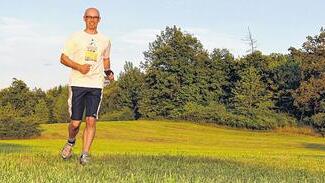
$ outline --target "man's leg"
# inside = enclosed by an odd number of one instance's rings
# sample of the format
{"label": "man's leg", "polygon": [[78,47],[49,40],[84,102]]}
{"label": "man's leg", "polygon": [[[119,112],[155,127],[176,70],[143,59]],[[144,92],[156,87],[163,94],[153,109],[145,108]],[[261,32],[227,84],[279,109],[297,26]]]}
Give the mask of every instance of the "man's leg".
{"label": "man's leg", "polygon": [[69,87],[69,95],[68,102],[69,110],[71,121],[68,127],[68,133],[69,133],[68,137],[68,141],[64,146],[62,150],[61,155],[63,159],[67,159],[71,157],[72,155],[72,147],[74,146],[75,142],[75,138],[79,131],[80,124],[82,119],[83,112],[85,108],[85,97],[84,97],[87,92],[87,89],[80,87],[75,87],[71,86],[73,87]]}
{"label": "man's leg", "polygon": [[89,151],[95,135],[96,129],[96,118],[92,117],[86,117],[86,126],[84,130],[83,137],[83,150],[79,160],[80,164],[84,165],[90,162],[90,160]]}
{"label": "man's leg", "polygon": [[95,135],[96,129],[96,118],[92,117],[86,117],[86,126],[83,133],[83,153],[87,153],[88,154],[92,143]]}
{"label": "man's leg", "polygon": [[81,121],[79,120],[71,120],[71,121],[68,127],[69,138],[68,138],[67,142],[62,150],[61,155],[63,159],[67,159],[71,157],[72,155],[72,147],[74,146],[76,139],[76,135],[78,134]]}
{"label": "man's leg", "polygon": [[93,142],[96,130],[96,122],[102,97],[102,89],[95,88],[91,88],[87,94],[86,99],[86,126],[84,130],[83,139],[83,151],[80,158],[80,163],[83,164],[87,164],[90,160],[89,153],[92,142]]}
{"label": "man's leg", "polygon": [[69,139],[75,139],[75,138],[79,131],[81,121],[79,120],[71,120],[71,121],[68,127],[69,137]]}
{"label": "man's leg", "polygon": [[80,87],[73,87],[73,86],[69,88],[69,97],[68,102],[69,110],[71,121],[68,128],[69,136],[69,140],[74,140],[79,131],[79,129],[83,114],[85,107],[85,96],[87,92],[87,89]]}

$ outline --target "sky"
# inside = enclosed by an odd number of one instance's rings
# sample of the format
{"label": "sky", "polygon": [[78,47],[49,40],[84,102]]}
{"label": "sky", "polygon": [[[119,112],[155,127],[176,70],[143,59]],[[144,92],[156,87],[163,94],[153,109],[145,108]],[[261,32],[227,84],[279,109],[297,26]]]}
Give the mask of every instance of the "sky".
{"label": "sky", "polygon": [[82,17],[85,9],[89,7],[95,7],[100,10],[102,18],[99,27],[99,31],[109,37],[112,43],[111,54],[111,69],[117,73],[121,72],[126,61],[132,62],[136,67],[144,60],[143,52],[148,50],[149,43],[154,41],[157,35],[168,26],[176,25],[183,31],[197,37],[206,49],[211,52],[215,48],[226,48],[237,57],[243,56],[249,48],[244,40],[248,34],[248,26],[257,42],[257,49],[265,54],[276,53],[288,53],[288,48],[292,46],[300,49],[307,36],[313,36],[318,34],[321,27],[325,25],[325,1],[319,0],[308,1],[304,0],[193,0],[139,0],[135,1],[127,0],[99,0],[95,1],[75,0],[53,0],[49,1],[39,0],[0,0],[0,89],[9,87],[14,78],[21,79],[32,89],[36,87],[45,90],[68,83],[70,69],[60,64],[59,58],[65,41],[73,32],[84,30],[84,23]]}

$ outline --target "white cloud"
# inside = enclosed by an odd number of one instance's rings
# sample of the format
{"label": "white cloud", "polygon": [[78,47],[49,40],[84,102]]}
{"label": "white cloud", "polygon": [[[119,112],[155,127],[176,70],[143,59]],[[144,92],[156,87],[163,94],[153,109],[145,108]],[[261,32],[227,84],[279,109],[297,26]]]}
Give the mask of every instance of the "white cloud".
{"label": "white cloud", "polygon": [[58,35],[51,35],[51,28],[44,25],[40,25],[19,19],[8,17],[0,17],[0,63],[3,71],[0,74],[1,78],[0,83],[0,88],[8,87],[13,77],[24,80],[30,87],[40,87],[47,89],[59,84],[63,84],[67,80],[60,75],[66,71],[58,71],[59,65],[58,57],[63,43],[63,37]]}

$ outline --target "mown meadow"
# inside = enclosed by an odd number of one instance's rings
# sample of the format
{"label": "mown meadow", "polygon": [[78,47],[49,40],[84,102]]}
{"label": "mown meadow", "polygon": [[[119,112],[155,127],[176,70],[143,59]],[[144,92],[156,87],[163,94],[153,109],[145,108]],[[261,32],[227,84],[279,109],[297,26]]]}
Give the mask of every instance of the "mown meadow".
{"label": "mown meadow", "polygon": [[81,148],[81,132],[79,134],[72,159],[65,161],[60,158],[59,153],[64,143],[67,133],[67,123],[41,125],[42,131],[42,136],[32,139],[0,140],[0,182],[325,182],[325,141],[324,137],[277,131],[253,131],[228,128],[207,124],[198,124],[186,122],[164,121],[140,121],[98,122],[96,137],[91,151],[92,162],[85,166],[78,164],[78,158]]}

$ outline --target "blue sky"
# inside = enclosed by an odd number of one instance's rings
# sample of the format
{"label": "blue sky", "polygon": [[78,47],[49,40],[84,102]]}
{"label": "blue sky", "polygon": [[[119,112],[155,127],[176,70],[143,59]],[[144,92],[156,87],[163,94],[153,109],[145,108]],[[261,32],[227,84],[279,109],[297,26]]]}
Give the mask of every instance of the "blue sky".
{"label": "blue sky", "polygon": [[166,0],[162,1],[154,0],[147,0],[129,1],[125,0],[113,1],[52,0],[53,1],[35,0],[24,1],[20,0],[0,1],[0,79],[0,89],[9,86],[13,77],[24,80],[31,88],[37,87],[48,89],[61,84],[66,84],[68,80],[69,69],[59,64],[59,58],[64,41],[71,33],[84,29],[82,18],[83,13],[86,7],[97,7],[101,12],[102,19],[99,30],[112,39],[112,50],[111,54],[112,68],[116,73],[122,71],[125,61],[132,61],[137,67],[143,59],[143,51],[148,50],[148,44],[155,40],[155,35],[160,33],[167,26],[177,25],[185,31],[194,35],[203,43],[204,47],[210,51],[214,48],[227,48],[236,56],[244,55],[248,47],[243,40],[247,34],[248,25],[257,41],[257,48],[266,54],[274,52],[287,53],[287,49],[291,46],[299,48],[305,40],[305,36],[318,34],[320,29],[325,23],[324,1],[318,0],[309,1],[301,0],[275,0],[271,1],[255,0],[186,0]]}

